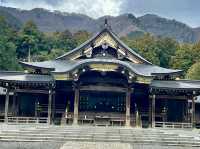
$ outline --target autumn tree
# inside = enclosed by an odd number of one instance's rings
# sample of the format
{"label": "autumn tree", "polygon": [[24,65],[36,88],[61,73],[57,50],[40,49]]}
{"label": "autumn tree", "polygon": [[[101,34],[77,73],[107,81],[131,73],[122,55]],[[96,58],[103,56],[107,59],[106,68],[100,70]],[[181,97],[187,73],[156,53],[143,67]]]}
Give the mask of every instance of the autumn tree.
{"label": "autumn tree", "polygon": [[193,64],[189,69],[187,72],[186,78],[189,79],[196,80],[200,80],[200,62],[196,62],[198,63]]}

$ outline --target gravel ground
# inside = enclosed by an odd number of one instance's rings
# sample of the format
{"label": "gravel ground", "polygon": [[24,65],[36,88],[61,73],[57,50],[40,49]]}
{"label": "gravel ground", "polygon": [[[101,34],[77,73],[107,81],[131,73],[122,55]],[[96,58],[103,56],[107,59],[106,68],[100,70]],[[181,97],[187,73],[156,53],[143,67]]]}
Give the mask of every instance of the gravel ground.
{"label": "gravel ground", "polygon": [[0,142],[0,149],[189,149],[188,147],[184,147],[168,146],[150,145],[127,144],[115,143],[111,143],[105,142],[107,143],[101,142],[96,143],[92,142],[66,142],[65,144],[52,142],[8,142]]}

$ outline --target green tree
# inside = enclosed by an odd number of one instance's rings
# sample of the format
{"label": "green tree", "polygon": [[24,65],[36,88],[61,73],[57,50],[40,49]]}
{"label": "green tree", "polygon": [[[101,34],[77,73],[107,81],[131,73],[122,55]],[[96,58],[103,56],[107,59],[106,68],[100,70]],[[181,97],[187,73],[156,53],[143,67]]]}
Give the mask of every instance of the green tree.
{"label": "green tree", "polygon": [[44,35],[39,31],[37,27],[32,21],[28,21],[24,26],[21,31],[20,31],[18,35],[17,46],[17,53],[19,58],[27,59],[30,51],[31,56],[32,55],[38,54],[39,50],[41,50],[40,48],[42,44],[42,42]]}
{"label": "green tree", "polygon": [[186,73],[187,71],[192,65],[198,61],[199,61],[200,57],[200,43],[196,43],[195,45],[189,44],[182,44],[179,49],[175,52],[175,56],[172,59],[171,64],[173,68],[176,68],[184,70]]}
{"label": "green tree", "polygon": [[83,43],[91,37],[91,34],[86,31],[80,31],[76,32],[73,36],[78,46],[79,45]]}
{"label": "green tree", "polygon": [[138,38],[130,38],[126,37],[121,40],[124,40],[127,44],[127,45],[143,56],[145,58],[154,64],[159,65],[162,67],[164,67],[169,68],[171,59],[175,54],[175,52],[179,47],[179,43],[174,40],[170,38],[162,38],[160,37],[158,38],[150,34],[145,34],[145,35]]}
{"label": "green tree", "polygon": [[170,67],[170,62],[172,58],[175,54],[176,50],[179,49],[179,43],[176,41],[170,38],[158,38],[157,41],[157,46],[159,50],[160,48],[159,52],[159,56],[158,54],[159,58],[160,64],[161,67],[170,68],[171,66]]}
{"label": "green tree", "polygon": [[12,39],[14,35],[14,33],[11,28],[10,29],[4,18],[0,16],[0,70],[18,70],[20,68],[17,62],[16,57],[16,47],[14,43],[13,44]]}
{"label": "green tree", "polygon": [[196,62],[198,63],[193,64],[189,69],[187,72],[186,78],[189,79],[196,80],[200,80],[200,62]]}
{"label": "green tree", "polygon": [[124,40],[127,45],[131,48],[137,52],[149,61],[153,63],[154,64],[160,65],[159,55],[160,51],[159,47],[157,45],[156,38],[153,36],[149,34],[145,34],[145,35],[136,39],[123,38],[122,40]]}
{"label": "green tree", "polygon": [[37,60],[40,61],[51,60],[56,58],[64,54],[66,52],[64,50],[60,49],[51,49],[53,50],[46,52],[48,51],[44,51],[40,52],[41,53],[37,56]]}
{"label": "green tree", "polygon": [[67,52],[68,51],[74,49],[77,45],[77,44],[71,32],[67,30],[64,30],[66,31],[60,33],[58,32],[54,33],[53,37],[54,43],[53,48],[56,49],[61,49]]}

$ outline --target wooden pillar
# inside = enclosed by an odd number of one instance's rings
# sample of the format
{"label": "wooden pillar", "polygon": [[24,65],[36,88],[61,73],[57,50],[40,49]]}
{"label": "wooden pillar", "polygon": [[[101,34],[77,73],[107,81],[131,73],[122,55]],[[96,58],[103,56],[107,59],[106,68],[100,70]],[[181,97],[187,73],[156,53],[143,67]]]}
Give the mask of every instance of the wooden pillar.
{"label": "wooden pillar", "polygon": [[154,94],[152,98],[152,103],[151,104],[152,106],[151,109],[152,107],[151,112],[151,121],[152,125],[151,123],[152,128],[155,128],[155,101],[156,97]]}
{"label": "wooden pillar", "polygon": [[192,100],[192,111],[191,122],[194,129],[196,126],[196,122],[195,109],[195,101],[196,97],[193,97]]}
{"label": "wooden pillar", "polygon": [[20,102],[19,97],[18,98],[18,93],[16,93],[16,108],[15,115],[18,116],[19,114],[19,109],[20,107],[19,108],[20,104],[19,106]]}
{"label": "wooden pillar", "polygon": [[35,102],[35,117],[38,117],[39,116],[38,111],[38,99],[36,99]]}
{"label": "wooden pillar", "polygon": [[79,88],[77,87],[75,88],[75,92],[74,105],[74,114],[73,121],[73,125],[77,125],[78,123],[78,114],[79,100]]}
{"label": "wooden pillar", "polygon": [[188,98],[186,106],[187,112],[187,121],[189,124],[190,120],[190,107],[189,109],[190,105],[189,100]]}
{"label": "wooden pillar", "polygon": [[13,97],[12,110],[13,116],[15,116],[16,112],[16,94],[17,93],[13,92]]}
{"label": "wooden pillar", "polygon": [[52,90],[49,90],[48,104],[48,125],[52,124],[51,123],[51,119],[52,109]]}
{"label": "wooden pillar", "polygon": [[9,102],[9,97],[10,89],[7,88],[6,92],[5,105],[5,113],[4,111],[5,115],[5,119],[4,117],[5,120],[5,123],[8,123],[8,116]]}
{"label": "wooden pillar", "polygon": [[125,125],[128,127],[130,127],[130,106],[131,94],[131,90],[129,87],[126,92],[126,120]]}
{"label": "wooden pillar", "polygon": [[52,119],[54,122],[55,114],[55,92],[53,95],[53,98],[52,101],[53,99],[52,103],[53,101],[52,105],[53,103],[52,107],[53,105],[52,112]]}
{"label": "wooden pillar", "polygon": [[149,127],[152,127],[152,98],[153,97],[149,96],[149,111],[148,115]]}

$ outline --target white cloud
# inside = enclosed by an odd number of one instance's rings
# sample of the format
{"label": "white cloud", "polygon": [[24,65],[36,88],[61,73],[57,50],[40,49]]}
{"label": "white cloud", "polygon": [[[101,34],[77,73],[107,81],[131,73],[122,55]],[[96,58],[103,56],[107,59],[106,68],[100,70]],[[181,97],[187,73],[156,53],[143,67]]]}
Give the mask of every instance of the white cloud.
{"label": "white cloud", "polygon": [[24,9],[42,8],[48,9],[51,10],[57,10],[67,12],[72,12],[85,14],[92,17],[97,18],[106,15],[110,15],[115,16],[120,14],[120,7],[124,0],[4,0],[6,6],[14,7]]}

